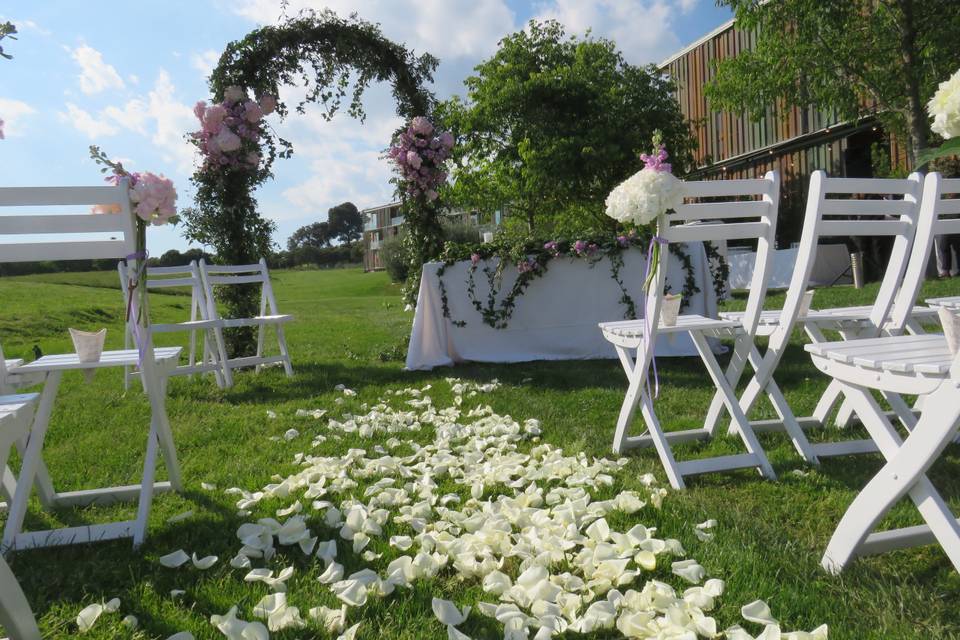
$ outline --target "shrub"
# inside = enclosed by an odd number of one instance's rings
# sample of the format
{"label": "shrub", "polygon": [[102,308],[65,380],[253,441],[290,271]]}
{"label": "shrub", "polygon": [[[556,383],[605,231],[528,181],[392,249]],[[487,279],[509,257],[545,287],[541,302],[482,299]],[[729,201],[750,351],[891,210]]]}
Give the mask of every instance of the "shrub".
{"label": "shrub", "polygon": [[384,267],[392,281],[396,283],[401,283],[405,281],[409,273],[410,258],[401,236],[394,236],[383,241],[380,247],[379,252],[381,263]]}

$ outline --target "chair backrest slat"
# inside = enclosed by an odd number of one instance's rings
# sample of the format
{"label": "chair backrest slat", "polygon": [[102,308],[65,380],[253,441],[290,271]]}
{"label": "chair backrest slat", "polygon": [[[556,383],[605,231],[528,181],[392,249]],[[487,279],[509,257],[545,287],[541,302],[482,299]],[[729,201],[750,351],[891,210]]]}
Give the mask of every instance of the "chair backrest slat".
{"label": "chair backrest slat", "polygon": [[[123,180],[118,186],[80,187],[22,187],[0,188],[0,261],[9,262],[123,258],[135,251],[135,235],[127,182]],[[114,212],[92,214],[88,208],[80,213],[62,211],[68,207],[91,207],[98,205],[110,205]],[[59,208],[51,214],[27,212],[28,207]]]}
{"label": "chair backrest slat", "polygon": [[825,218],[829,216],[899,216],[912,213],[912,203],[902,200],[868,199],[843,199],[829,198],[824,200],[821,215]]}
{"label": "chair backrest slat", "polygon": [[250,284],[262,284],[265,280],[265,274],[261,273],[256,275],[234,275],[230,276],[218,275],[220,276],[211,275],[207,277],[208,282],[213,285],[227,285]]}
{"label": "chair backrest slat", "polygon": [[912,234],[912,227],[915,221],[891,220],[838,220],[832,219],[830,220],[822,220],[818,235],[822,237],[829,236],[869,236],[873,237],[886,236],[901,236],[905,234]]}
{"label": "chair backrest slat", "polygon": [[228,286],[250,284],[261,284],[261,299],[260,312],[264,316],[268,311],[272,314],[278,314],[276,299],[274,295],[267,265],[265,260],[261,259],[259,263],[247,265],[209,265],[202,258],[199,262],[199,271],[202,280],[210,318],[220,318],[219,311],[216,307],[213,286]]}
{"label": "chair backrest slat", "polygon": [[753,239],[767,234],[770,230],[770,223],[763,221],[757,222],[735,222],[713,225],[694,225],[672,226],[660,233],[661,237],[671,242],[685,242],[744,239]]}

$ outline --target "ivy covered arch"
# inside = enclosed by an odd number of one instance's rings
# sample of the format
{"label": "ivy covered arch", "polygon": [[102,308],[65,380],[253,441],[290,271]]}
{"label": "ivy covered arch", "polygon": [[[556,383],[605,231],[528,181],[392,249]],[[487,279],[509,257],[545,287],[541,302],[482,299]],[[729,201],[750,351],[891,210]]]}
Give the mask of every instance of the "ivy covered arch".
{"label": "ivy covered arch", "polygon": [[[407,48],[384,37],[378,26],[353,16],[345,19],[328,10],[317,12],[304,12],[278,25],[260,28],[227,46],[209,79],[213,102],[228,104],[231,91],[241,88],[244,96],[276,97],[281,86],[299,84],[306,88],[306,97],[297,105],[270,104],[283,119],[293,110],[303,113],[308,102],[322,105],[324,117],[330,120],[348,98],[347,113],[361,121],[366,118],[360,98],[372,81],[390,83],[398,114],[406,120],[431,113],[436,100],[426,88],[439,61],[430,54],[416,55]],[[261,217],[252,191],[271,177],[274,160],[291,156],[294,148],[266,125],[257,124],[256,140],[261,150],[255,161],[228,164],[206,161],[191,179],[196,187],[195,207],[182,213],[187,238],[213,247],[223,264],[248,264],[269,253],[274,223]],[[441,247],[438,206],[409,206],[406,216],[410,240],[420,262],[436,257]],[[245,318],[258,313],[257,292],[231,286],[236,291],[225,291],[223,301],[234,315]],[[236,354],[247,353],[252,345],[253,331],[230,336],[230,348]],[[192,136],[197,147],[203,148],[199,133]],[[202,106],[198,104],[198,116],[202,120]]]}

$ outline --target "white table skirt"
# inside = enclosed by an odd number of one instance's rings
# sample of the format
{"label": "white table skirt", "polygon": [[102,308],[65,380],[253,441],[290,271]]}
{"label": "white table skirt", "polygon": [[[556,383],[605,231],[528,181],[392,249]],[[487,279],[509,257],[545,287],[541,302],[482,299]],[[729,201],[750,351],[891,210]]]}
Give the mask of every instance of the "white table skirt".
{"label": "white table skirt", "polygon": [[[505,329],[495,329],[486,324],[469,299],[467,289],[469,261],[462,261],[448,267],[443,276],[451,318],[444,318],[438,274],[441,263],[429,263],[424,266],[406,362],[409,370],[424,370],[465,361],[492,362],[517,362],[538,360],[599,359],[616,358],[615,350],[602,336],[597,323],[624,319],[625,307],[620,301],[621,291],[611,276],[609,261],[605,258],[591,267],[584,259],[558,258],[549,262],[547,273],[530,284],[525,293],[517,298],[513,314]],[[699,291],[683,312],[717,317],[717,301],[703,244],[695,243],[687,246]],[[645,266],[645,253],[638,248],[625,252],[621,277],[640,314],[643,310],[642,282]],[[697,354],[694,345],[687,334],[671,334],[658,337],[656,356],[687,356]],[[686,274],[679,259],[671,254],[668,264],[667,281],[673,293],[681,293]],[[475,274],[476,297],[485,307],[489,289],[482,265]],[[517,275],[515,266],[505,268],[497,302],[508,293]],[[466,321],[466,326],[456,327],[452,321]],[[497,264],[489,261],[491,270]]]}

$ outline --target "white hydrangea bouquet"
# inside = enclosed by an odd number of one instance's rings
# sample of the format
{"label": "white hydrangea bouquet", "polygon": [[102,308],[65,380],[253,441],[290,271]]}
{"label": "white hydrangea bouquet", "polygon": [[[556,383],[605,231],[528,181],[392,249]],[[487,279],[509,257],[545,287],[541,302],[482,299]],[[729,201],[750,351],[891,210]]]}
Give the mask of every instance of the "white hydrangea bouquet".
{"label": "white hydrangea bouquet", "polygon": [[921,165],[941,157],[956,155],[960,155],[960,69],[947,80],[941,83],[928,104],[928,111],[933,119],[930,130],[943,137],[945,141],[940,147],[927,149],[917,156],[917,164]]}
{"label": "white hydrangea bouquet", "polygon": [[[656,130],[653,140],[653,151],[650,155],[640,154],[645,167],[612,190],[606,200],[606,214],[621,223],[632,223],[639,226],[649,225],[656,222],[659,227],[661,215],[683,203],[683,183],[673,175],[666,148],[662,143],[662,134]],[[657,268],[650,270],[650,264],[659,265],[660,240],[655,233],[651,240],[648,256],[644,288],[648,289]]]}

